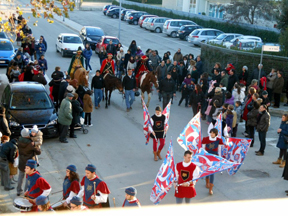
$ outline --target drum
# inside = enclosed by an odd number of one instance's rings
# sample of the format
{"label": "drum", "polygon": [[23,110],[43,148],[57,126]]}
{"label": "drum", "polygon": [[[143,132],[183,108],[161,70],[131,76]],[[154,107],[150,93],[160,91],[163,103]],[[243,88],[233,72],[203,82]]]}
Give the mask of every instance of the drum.
{"label": "drum", "polygon": [[66,200],[61,200],[63,201],[60,201],[52,205],[52,207],[55,211],[68,210],[70,209],[68,207],[64,207],[64,205],[63,205],[65,201]]}
{"label": "drum", "polygon": [[27,199],[21,198],[16,198],[13,203],[14,208],[20,211],[30,211],[32,210],[32,206],[33,206]]}

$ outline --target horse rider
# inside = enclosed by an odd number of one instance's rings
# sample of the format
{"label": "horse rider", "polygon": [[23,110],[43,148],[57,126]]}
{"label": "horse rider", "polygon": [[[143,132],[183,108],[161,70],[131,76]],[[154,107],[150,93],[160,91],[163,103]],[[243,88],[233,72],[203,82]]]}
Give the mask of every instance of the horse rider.
{"label": "horse rider", "polygon": [[148,57],[144,55],[142,56],[140,62],[139,60],[135,69],[136,86],[139,87],[140,83],[141,77],[144,73],[145,72],[149,71],[151,70],[149,65],[148,62]]}
{"label": "horse rider", "polygon": [[107,58],[103,60],[100,70],[101,75],[102,73],[106,74],[110,73],[108,74],[115,76],[115,66],[114,68],[115,63],[113,59],[112,60],[113,56],[111,53],[108,53]]}

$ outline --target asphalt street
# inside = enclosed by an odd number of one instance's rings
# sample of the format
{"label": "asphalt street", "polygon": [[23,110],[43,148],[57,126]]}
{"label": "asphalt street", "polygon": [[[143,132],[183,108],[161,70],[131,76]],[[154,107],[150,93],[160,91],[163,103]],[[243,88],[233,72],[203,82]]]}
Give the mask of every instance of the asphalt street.
{"label": "asphalt street", "polygon": [[[39,157],[40,163],[39,172],[46,178],[53,188],[50,197],[52,203],[56,202],[61,199],[62,185],[67,165],[75,164],[81,177],[83,177],[85,166],[89,163],[95,164],[97,168],[96,172],[107,184],[111,191],[110,202],[112,204],[112,197],[116,197],[116,206],[121,206],[124,199],[124,189],[128,186],[135,186],[138,191],[138,198],[142,205],[151,205],[149,198],[155,177],[161,165],[161,161],[154,162],[152,151],[152,140],[146,147],[143,132],[143,114],[140,97],[136,98],[131,111],[127,114],[125,103],[118,92],[114,91],[112,95],[111,104],[108,109],[103,108],[105,103],[101,103],[101,108],[93,111],[92,116],[93,127],[88,127],[89,133],[84,135],[80,130],[75,133],[79,137],[75,139],[68,138],[69,144],[60,143],[57,139],[48,139],[43,142],[42,153]],[[216,174],[215,179],[214,196],[209,195],[203,180],[199,180],[196,186],[197,196],[193,199],[193,203],[211,202],[258,199],[285,198],[284,190],[288,189],[287,183],[281,179],[282,169],[271,163],[276,160],[279,152],[276,146],[278,136],[276,131],[282,119],[272,116],[271,123],[267,136],[267,147],[264,157],[257,157],[254,152],[259,146],[259,140],[256,134],[254,147],[250,149],[244,163],[236,175],[230,176],[225,172]],[[192,47],[186,42],[170,38],[165,35],[147,32],[137,26],[129,25],[122,22],[121,42],[127,47],[134,38],[144,51],[148,48],[158,49],[160,55],[169,50],[173,53],[181,46],[183,53],[199,54],[200,49]],[[50,77],[56,66],[60,66],[63,71],[68,69],[71,57],[62,58],[60,53],[56,53],[55,46],[56,39],[59,33],[77,33],[70,28],[58,22],[51,24],[42,19],[38,19],[38,27],[31,26],[35,18],[31,18],[30,25],[34,35],[37,39],[43,34],[48,44],[48,50],[46,54],[49,69],[46,74]],[[181,95],[178,91],[171,109],[170,128],[167,134],[166,144],[163,150],[162,157],[167,152],[170,138],[173,142],[176,162],[180,162],[183,157],[184,150],[177,144],[176,139],[193,115],[191,108],[185,108],[184,104],[177,106]],[[82,25],[92,25],[102,27],[106,34],[117,36],[118,21],[105,16],[99,11],[75,11],[70,13],[71,19]],[[16,191],[5,192],[1,186],[1,198],[11,208],[14,197],[16,199]],[[154,90],[148,111],[153,115],[155,106],[159,104],[157,95]],[[160,204],[175,204],[174,190],[172,189]],[[99,59],[94,53],[91,60],[93,71],[99,68]],[[202,120],[202,136],[207,136],[207,124]],[[238,128],[238,136],[241,137],[245,125],[241,123]],[[24,12],[24,17],[32,16],[27,8]],[[0,74],[6,74],[6,68],[0,68]],[[95,73],[91,72],[90,79]]]}

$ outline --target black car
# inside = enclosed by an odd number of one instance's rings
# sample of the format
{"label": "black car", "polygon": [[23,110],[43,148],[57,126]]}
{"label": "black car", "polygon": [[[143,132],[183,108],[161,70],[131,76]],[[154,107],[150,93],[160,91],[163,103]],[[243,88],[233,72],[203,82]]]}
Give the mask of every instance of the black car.
{"label": "black car", "polygon": [[143,15],[149,14],[147,12],[141,11],[137,11],[130,13],[130,14],[127,21],[130,25],[131,24],[137,25],[138,23],[139,18]]}
{"label": "black car", "polygon": [[182,25],[178,31],[177,36],[179,36],[180,39],[188,41],[188,37],[190,33],[196,29],[202,28],[201,26],[197,25],[183,25],[183,27]]}
{"label": "black car", "polygon": [[121,20],[124,20],[125,16],[128,11],[133,11],[133,9],[123,9],[125,10],[121,10]]}
{"label": "black car", "polygon": [[109,9],[111,7],[119,7],[115,5],[105,5],[103,8],[103,14],[106,15],[106,13]]}
{"label": "black car", "polygon": [[120,8],[114,8],[110,10],[105,14],[108,16],[114,18],[119,18],[119,12]]}
{"label": "black car", "polygon": [[14,137],[20,136],[21,130],[24,128],[32,129],[34,125],[37,125],[38,127],[43,133],[44,138],[49,138],[58,136],[58,117],[53,103],[45,89],[44,85],[34,82],[15,82],[7,85],[3,92],[1,101],[2,105],[6,108],[6,115],[13,138]]}
{"label": "black car", "polygon": [[104,32],[101,28],[97,27],[89,26],[84,26],[81,30],[79,34],[80,34],[80,36],[83,41],[84,45],[88,43],[90,45],[93,50],[95,50],[96,46],[97,43],[100,42],[102,36],[104,36]]}

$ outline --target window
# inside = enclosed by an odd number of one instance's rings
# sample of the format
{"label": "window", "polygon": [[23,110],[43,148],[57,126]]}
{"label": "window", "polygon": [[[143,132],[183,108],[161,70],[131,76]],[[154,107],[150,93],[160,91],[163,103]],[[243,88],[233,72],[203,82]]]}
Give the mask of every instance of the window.
{"label": "window", "polygon": [[170,26],[178,26],[178,21],[172,21],[170,24]]}
{"label": "window", "polygon": [[207,35],[207,31],[204,31],[200,34],[203,35]]}
{"label": "window", "polygon": [[225,41],[229,41],[233,39],[235,37],[232,35],[230,35],[226,37],[225,40]]}
{"label": "window", "polygon": [[112,44],[114,44],[115,45],[119,43],[118,39],[116,39],[106,38],[104,41],[105,44],[109,44],[110,40],[112,40]]}
{"label": "window", "polygon": [[196,13],[196,1],[198,0],[190,0],[190,7],[189,12],[192,13]]}
{"label": "window", "polygon": [[69,36],[65,36],[64,39],[64,43],[82,43],[81,39],[79,37]]}
{"label": "window", "polygon": [[10,105],[11,109],[16,110],[26,110],[41,109],[45,109],[52,108],[52,104],[47,93],[45,92],[28,93],[26,92],[16,92],[18,93],[13,93],[13,94],[11,98],[11,103]]}
{"label": "window", "polygon": [[215,32],[213,31],[207,31],[207,35],[210,36],[215,36]]}
{"label": "window", "polygon": [[1,41],[0,44],[0,50],[3,51],[9,51],[13,50],[13,49],[12,45],[10,41]]}

